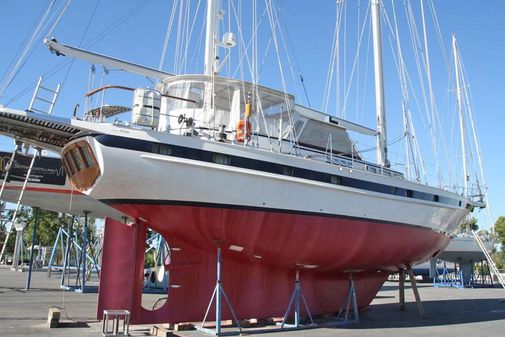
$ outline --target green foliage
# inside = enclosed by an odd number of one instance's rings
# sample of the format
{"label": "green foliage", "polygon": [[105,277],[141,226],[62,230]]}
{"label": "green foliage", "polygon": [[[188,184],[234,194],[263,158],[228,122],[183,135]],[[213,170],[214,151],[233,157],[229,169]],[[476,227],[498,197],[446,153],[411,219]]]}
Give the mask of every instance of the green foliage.
{"label": "green foliage", "polygon": [[[47,246],[52,246],[56,240],[60,227],[67,229],[72,220],[71,216],[65,215],[60,213],[39,209],[37,233],[35,243],[36,245]],[[35,222],[35,209],[23,206],[18,210],[16,222],[27,222],[24,232],[23,237],[24,244],[26,249],[30,247],[32,240],[33,231]],[[10,226],[6,225],[11,221],[14,211],[13,209],[5,210],[5,204],[0,202],[0,246],[3,244],[6,234],[5,230]],[[93,241],[96,231],[94,218],[88,218],[88,240]],[[13,228],[6,249],[6,254],[9,255],[13,253],[15,241],[15,231]],[[78,227],[81,231],[81,224],[77,225],[77,220],[74,224],[74,228]]]}
{"label": "green foliage", "polygon": [[492,256],[493,261],[496,265],[499,270],[505,270],[505,252],[503,249],[503,245],[502,247],[502,251],[498,251],[493,253]]}
{"label": "green foliage", "polygon": [[497,220],[494,226],[494,231],[496,235],[498,241],[501,243],[502,247],[502,252],[504,252],[505,250],[505,216],[500,216]]}
{"label": "green foliage", "polygon": [[144,267],[145,268],[151,268],[155,266],[155,259],[154,252],[153,250],[145,254]]}
{"label": "green foliage", "polygon": [[[8,233],[6,232],[10,227],[11,230],[9,240],[6,247],[5,254],[10,255],[14,250],[16,232],[14,228],[11,228],[10,223],[14,215],[15,209],[5,209],[5,204],[3,204],[2,221],[4,229],[0,238],[0,250],[3,245]],[[16,219],[17,218],[16,222],[24,222],[29,223],[29,208],[27,207],[21,206],[17,213]]]}
{"label": "green foliage", "polygon": [[[55,212],[39,209],[38,220],[37,237],[35,243],[36,245],[49,246],[53,245],[58,233],[60,227],[62,226],[66,228],[68,225],[68,223],[71,218],[67,216],[61,215]],[[24,240],[27,245],[30,245],[31,243],[35,221],[35,212],[33,209],[30,213],[30,224],[25,228],[24,235]]]}
{"label": "green foliage", "polygon": [[463,233],[471,233],[472,231],[476,231],[480,228],[479,227],[477,224],[477,219],[473,217],[467,217],[461,222],[460,227],[460,232]]}

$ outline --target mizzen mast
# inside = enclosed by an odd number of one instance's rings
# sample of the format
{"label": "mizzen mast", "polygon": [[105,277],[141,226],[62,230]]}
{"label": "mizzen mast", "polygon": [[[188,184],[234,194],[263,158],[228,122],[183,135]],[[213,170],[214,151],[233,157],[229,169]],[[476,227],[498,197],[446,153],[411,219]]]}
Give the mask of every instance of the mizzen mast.
{"label": "mizzen mast", "polygon": [[387,140],[386,125],[385,106],[384,87],[383,72],[382,49],[381,27],[380,18],[380,0],[371,0],[371,11],[373,40],[374,62],[375,86],[375,96],[377,120],[377,163],[385,167],[389,167],[389,162],[387,158]]}
{"label": "mizzen mast", "polygon": [[205,56],[204,73],[209,76],[215,75],[217,71],[217,50],[216,42],[218,38],[219,32],[219,26],[218,21],[222,16],[220,18],[220,0],[208,0],[207,3],[206,33]]}
{"label": "mizzen mast", "polygon": [[466,158],[465,130],[463,114],[462,105],[462,101],[461,92],[462,88],[460,82],[460,67],[457,46],[456,37],[454,33],[452,36],[452,46],[454,59],[455,71],[456,83],[457,103],[459,118],[459,122],[461,142],[463,167],[464,181],[464,186],[463,195],[468,197],[468,176]]}

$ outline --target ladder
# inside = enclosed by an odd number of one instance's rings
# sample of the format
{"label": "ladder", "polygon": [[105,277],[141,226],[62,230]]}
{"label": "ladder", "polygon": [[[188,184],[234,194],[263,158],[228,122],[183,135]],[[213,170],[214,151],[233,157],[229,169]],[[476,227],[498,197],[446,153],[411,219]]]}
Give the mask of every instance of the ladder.
{"label": "ladder", "polygon": [[[43,77],[40,77],[37,84],[29,106],[28,111],[45,113],[50,115],[52,112],[55,104],[58,97],[61,85],[59,83],[55,90],[50,89],[42,86]],[[34,107],[36,100],[41,102],[48,107],[48,111],[42,110]],[[46,98],[39,96],[41,88],[46,94],[43,96],[52,95],[52,98]]]}
{"label": "ladder", "polygon": [[[4,260],[5,256],[6,247],[15,222],[17,217],[18,212],[20,208],[24,193],[31,174],[32,169],[36,158],[40,156],[41,151],[39,148],[35,148],[26,176],[17,201],[15,210],[12,216],[11,225],[7,232],[0,254],[0,261]],[[4,187],[11,169],[14,165],[15,152],[13,153],[9,167],[8,171],[5,174],[1,192],[3,192]],[[16,152],[17,148],[13,151]]]}
{"label": "ladder", "polygon": [[491,256],[485,247],[483,242],[479,235],[475,232],[477,231],[472,231],[474,237],[485,256],[487,260],[492,273],[494,273],[497,277],[499,282],[504,289],[505,289],[505,280],[497,268]]}

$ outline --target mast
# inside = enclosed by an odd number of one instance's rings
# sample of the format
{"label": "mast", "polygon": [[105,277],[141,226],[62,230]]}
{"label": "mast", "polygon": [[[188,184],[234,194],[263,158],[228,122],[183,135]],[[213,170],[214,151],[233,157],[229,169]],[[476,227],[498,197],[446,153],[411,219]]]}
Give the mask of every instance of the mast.
{"label": "mast", "polygon": [[460,135],[461,139],[462,157],[463,165],[464,181],[464,185],[463,195],[468,197],[468,178],[466,158],[466,150],[464,130],[464,123],[462,107],[462,103],[460,79],[460,69],[458,53],[457,48],[456,37],[453,32],[452,39],[452,44],[454,59],[456,82],[457,103],[459,116]]}
{"label": "mast", "polygon": [[211,76],[214,75],[217,70],[217,49],[216,42],[218,38],[219,32],[219,26],[218,21],[220,18],[220,0],[208,0],[207,3],[206,37],[205,52],[205,58],[204,71],[205,75]]}
{"label": "mast", "polygon": [[385,104],[384,89],[383,72],[382,49],[380,15],[380,0],[370,0],[371,5],[371,9],[373,40],[374,60],[375,88],[376,113],[377,115],[377,163],[385,167],[389,167],[389,162],[387,158],[387,140],[386,127]]}

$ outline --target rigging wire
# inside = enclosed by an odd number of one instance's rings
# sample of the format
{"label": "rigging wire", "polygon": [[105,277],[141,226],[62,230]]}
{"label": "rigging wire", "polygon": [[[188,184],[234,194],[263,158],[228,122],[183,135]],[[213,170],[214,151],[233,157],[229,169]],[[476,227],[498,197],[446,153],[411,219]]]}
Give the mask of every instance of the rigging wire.
{"label": "rigging wire", "polygon": [[[90,19],[89,19],[82,36],[80,41],[78,45],[80,47],[82,44],[92,23],[99,6],[101,2],[101,0],[97,0],[97,1],[91,15]],[[61,88],[63,88],[67,80],[74,63],[75,59],[71,59],[71,61],[69,65],[61,83]],[[68,0],[67,4],[60,14],[60,15],[57,20],[53,26],[52,30],[55,30],[54,29],[64,13],[70,4],[72,0]]]}
{"label": "rigging wire", "polygon": [[167,30],[165,36],[161,55],[158,70],[162,70],[168,47],[170,37],[173,25],[173,21],[175,16],[175,14],[177,7],[178,1],[176,0],[172,2],[172,8],[170,12],[169,23],[168,21]]}
{"label": "rigging wire", "polygon": [[33,51],[33,46],[35,42],[42,33],[43,29],[46,24],[47,19],[56,1],[54,0],[49,3],[49,4],[43,14],[40,18],[33,32],[28,40],[24,45],[24,48],[21,48],[19,54],[18,52],[17,60],[3,78],[0,84],[0,99],[2,98],[6,90],[10,85],[17,75]]}
{"label": "rigging wire", "polygon": [[190,44],[191,36],[193,35],[193,31],[196,23],[201,3],[201,0],[199,0],[197,4],[197,5],[194,16],[186,43],[186,47],[185,47],[183,59],[185,60],[185,68],[186,70],[187,62],[188,52]]}
{"label": "rigging wire", "polygon": [[[298,76],[303,89],[306,101],[307,101],[308,107],[311,107],[310,99],[309,98],[302,73],[295,52],[292,52],[293,57],[297,72],[298,72]],[[289,49],[294,51],[294,45],[292,42],[289,32],[285,23],[284,24],[284,31],[286,32],[286,36],[288,44],[291,48]],[[289,56],[289,54],[286,48],[286,52]],[[296,95],[299,96],[301,95]]]}
{"label": "rigging wire", "polygon": [[[112,23],[99,33],[93,37],[86,43],[82,46],[86,49],[95,45],[101,41],[110,34],[127,20],[133,15],[145,6],[150,0],[139,1],[139,3],[124,15]],[[46,79],[52,78],[57,73],[68,65],[68,63],[71,63],[71,59],[66,58],[42,75]],[[19,92],[6,103],[5,106],[8,106],[16,101],[28,93],[32,91],[36,85],[37,81],[34,81]]]}
{"label": "rigging wire", "polygon": [[[416,141],[413,133],[411,133],[411,126],[413,130],[413,122],[410,117],[409,100],[408,89],[405,76],[406,68],[400,43],[400,39],[398,27],[398,23],[394,1],[391,1],[394,25],[394,36],[396,41],[397,63],[397,69],[400,81],[402,93],[402,115],[404,122],[405,150],[407,179],[411,179],[410,157],[412,154],[412,163],[416,180],[416,181],[420,182],[419,170],[418,170],[415,151],[412,143]],[[389,20],[388,23],[390,26]]]}
{"label": "rigging wire", "polygon": [[[359,59],[362,41],[366,25],[367,20],[368,22],[368,18],[370,7],[368,5],[367,9],[361,30],[358,40],[356,53],[352,68],[348,86],[344,97],[344,100],[341,112],[341,117],[345,116],[347,108],[347,104],[351,89],[352,83]],[[357,75],[356,78],[357,80]]]}
{"label": "rigging wire", "polygon": [[49,37],[53,32],[59,23],[64,14],[69,6],[71,4],[72,0],[68,0],[65,5],[64,5],[62,10],[60,10],[60,12],[56,19],[54,20],[53,24],[49,30],[46,35],[46,37]]}
{"label": "rigging wire", "polygon": [[[339,57],[340,29],[342,21],[343,10],[343,6],[344,0],[336,1],[336,17],[334,33],[334,37],[332,45],[332,50],[330,54],[330,61],[329,70],[327,74],[326,82],[323,99],[323,112],[328,112],[328,108],[329,100],[333,82],[333,75],[336,70],[336,74],[335,79],[338,93],[339,77],[339,67],[340,69]],[[339,106],[336,106],[335,109],[339,109]]]}
{"label": "rigging wire", "polygon": [[[492,210],[489,198],[487,198],[488,186],[485,178],[481,153],[480,144],[478,138],[476,123],[473,114],[471,95],[470,91],[466,89],[470,87],[468,83],[468,77],[466,73],[463,61],[460,53],[458,48],[457,55],[459,59],[459,63],[461,68],[461,77],[463,84],[462,88],[465,100],[466,109],[470,123],[473,142],[471,145],[475,146],[475,152],[477,156],[477,160],[479,169],[479,174],[475,173],[476,177],[480,176],[482,180],[483,185],[485,192],[485,198],[486,206],[488,213],[490,223],[493,218]],[[477,184],[479,188],[479,186],[477,179]]]}
{"label": "rigging wire", "polygon": [[[286,111],[291,128],[290,137],[293,144],[297,145],[297,141],[296,130],[294,127],[294,123],[290,104],[290,100],[287,93],[287,86],[285,81],[284,70],[281,60],[279,46],[277,38],[277,32],[280,27],[276,11],[273,10],[271,0],[267,0],[266,2],[268,18],[270,23],[270,27],[272,31],[273,41],[274,46],[276,53],[282,87],[282,91],[284,96],[284,100],[286,105]],[[296,152],[299,146],[295,146],[295,150]],[[281,137],[280,131],[279,129],[279,137]]]}

